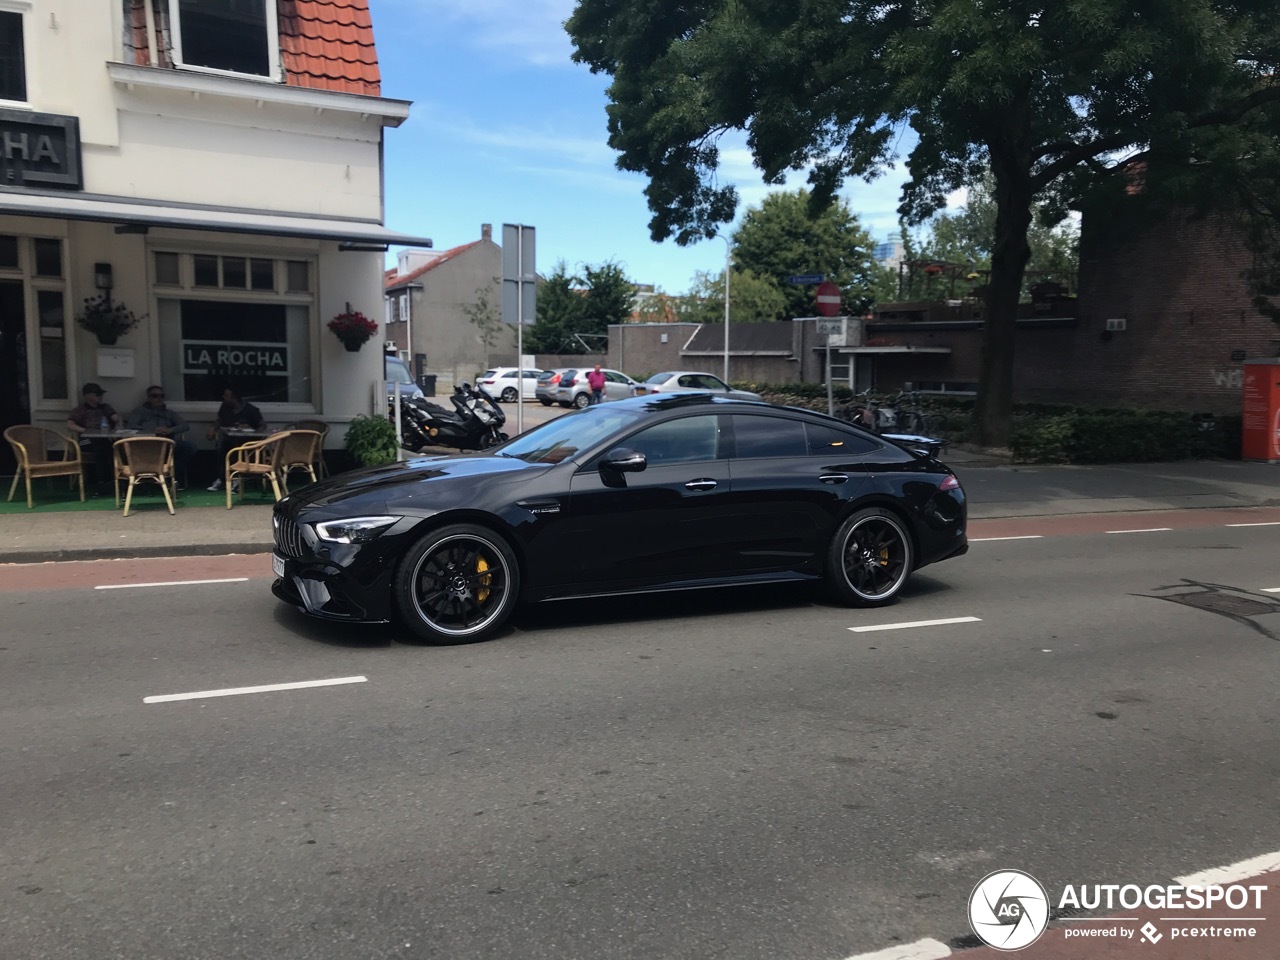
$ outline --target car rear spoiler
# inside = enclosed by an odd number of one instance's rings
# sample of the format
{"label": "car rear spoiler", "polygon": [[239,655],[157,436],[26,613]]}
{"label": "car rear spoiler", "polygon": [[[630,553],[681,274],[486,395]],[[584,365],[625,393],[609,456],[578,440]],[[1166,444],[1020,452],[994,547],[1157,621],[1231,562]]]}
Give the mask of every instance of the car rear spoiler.
{"label": "car rear spoiler", "polygon": [[882,434],[881,436],[910,451],[922,457],[941,457],[945,452],[951,441],[944,439],[905,434]]}

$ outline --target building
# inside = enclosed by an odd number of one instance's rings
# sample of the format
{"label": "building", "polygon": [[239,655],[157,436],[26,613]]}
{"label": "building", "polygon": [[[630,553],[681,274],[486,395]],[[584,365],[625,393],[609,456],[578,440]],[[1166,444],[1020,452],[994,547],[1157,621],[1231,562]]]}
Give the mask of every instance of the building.
{"label": "building", "polygon": [[905,257],[905,248],[900,238],[891,237],[884,242],[876,245],[874,253],[874,260],[887,270],[896,272]]}
{"label": "building", "polygon": [[[428,240],[385,230],[381,155],[385,130],[407,119],[410,103],[383,97],[367,0],[1,0],[0,10],[0,345],[0,427],[29,421],[61,429],[84,381],[100,382],[114,407],[125,412],[142,402],[147,384],[162,383],[173,406],[195,425],[212,421],[223,383],[230,382],[258,405],[271,424],[318,416],[335,425],[329,442],[340,445],[346,421],[371,409],[374,381],[382,377],[379,345],[350,353],[324,325],[348,309],[379,317],[385,249],[391,244],[431,245]],[[103,295],[144,320],[114,343],[102,343],[75,322],[87,299]],[[204,429],[195,429],[189,438],[204,443]]]}
{"label": "building", "polygon": [[444,250],[407,249],[398,252],[396,269],[387,271],[383,279],[387,305],[387,348],[447,385],[470,379],[489,367],[493,355],[512,355],[516,343],[514,327],[502,321],[502,247],[492,239],[492,224],[482,224],[480,239]]}

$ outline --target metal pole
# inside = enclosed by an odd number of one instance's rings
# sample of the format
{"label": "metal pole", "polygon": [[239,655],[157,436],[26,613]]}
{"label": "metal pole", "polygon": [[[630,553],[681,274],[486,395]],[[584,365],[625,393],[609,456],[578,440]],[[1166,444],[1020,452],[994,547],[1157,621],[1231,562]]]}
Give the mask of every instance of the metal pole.
{"label": "metal pole", "polygon": [[731,255],[732,243],[729,237],[721,234],[721,239],[726,241],[725,287],[724,298],[724,365],[723,378],[727,386],[729,382],[729,366],[730,362],[729,341],[730,306],[730,287]]}
{"label": "metal pole", "polygon": [[524,283],[523,266],[523,225],[516,228],[517,242],[517,279],[516,283],[517,317],[517,356],[516,360],[517,382],[517,435],[523,432],[523,287]]}
{"label": "metal pole", "polygon": [[832,383],[830,337],[828,334],[826,348],[826,376],[828,408],[828,415],[834,416],[833,386]]}

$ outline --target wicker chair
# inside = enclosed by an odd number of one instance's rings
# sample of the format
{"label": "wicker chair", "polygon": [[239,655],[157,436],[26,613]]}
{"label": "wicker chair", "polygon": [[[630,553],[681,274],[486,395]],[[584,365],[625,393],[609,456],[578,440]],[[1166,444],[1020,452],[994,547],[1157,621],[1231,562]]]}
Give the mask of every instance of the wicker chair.
{"label": "wicker chair", "polygon": [[176,495],[176,480],[174,470],[174,455],[175,441],[168,437],[140,436],[116,440],[112,446],[114,469],[115,504],[120,505],[119,485],[122,480],[128,484],[124,501],[124,517],[129,515],[134,488],[139,482],[148,481],[158,483],[163,493],[170,514],[174,515],[174,499]]}
{"label": "wicker chair", "polygon": [[314,463],[315,473],[320,477],[328,477],[327,466],[324,459],[324,450],[329,430],[329,425],[323,421],[317,420],[300,420],[285,427],[286,430],[302,430],[315,431],[321,434],[321,438]]}
{"label": "wicker chair", "polygon": [[[250,442],[233,448],[226,454],[224,479],[227,509],[232,509],[233,485],[242,478],[246,479],[256,477],[264,481],[270,480],[276,501],[281,500],[284,476],[282,456],[284,446],[283,442],[290,431],[281,431],[260,440]],[[243,500],[243,486],[241,486],[241,497]]]}
{"label": "wicker chair", "polygon": [[[17,462],[17,467],[7,501],[12,501],[20,479],[25,479],[28,509],[33,508],[32,489],[32,477],[65,476],[79,480],[81,501],[85,500],[83,466],[78,442],[56,431],[32,425],[20,425],[7,428],[3,435],[13,449]],[[52,440],[57,440],[63,451],[63,459],[54,460],[49,457]]]}
{"label": "wicker chair", "polygon": [[309,475],[311,484],[317,482],[316,462],[321,459],[324,436],[322,432],[306,429],[292,429],[284,432],[279,456],[280,464],[280,479],[285,495],[288,491],[288,479],[291,472],[297,470],[304,470]]}

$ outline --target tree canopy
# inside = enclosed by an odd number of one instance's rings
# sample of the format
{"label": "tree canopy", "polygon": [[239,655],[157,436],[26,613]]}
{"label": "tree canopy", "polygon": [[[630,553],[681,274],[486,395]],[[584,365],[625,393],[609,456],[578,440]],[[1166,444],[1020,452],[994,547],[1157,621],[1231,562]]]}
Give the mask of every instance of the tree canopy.
{"label": "tree canopy", "polygon": [[[579,0],[566,24],[578,61],[612,77],[607,105],[609,138],[621,168],[646,175],[652,238],[687,243],[712,235],[735,215],[737,191],[717,179],[722,134],[741,130],[766,183],[781,184],[789,171],[806,171],[816,207],[831,201],[847,176],[875,176],[889,165],[908,126],[913,134],[900,213],[919,224],[943,207],[948,193],[992,173],[996,206],[976,423],[980,442],[1006,443],[1012,406],[1013,334],[1023,274],[1030,254],[1027,236],[1036,199],[1053,212],[1071,209],[1130,157],[1188,156],[1191,140],[1204,163],[1222,162],[1231,152],[1211,145],[1219,131],[1243,131],[1254,114],[1272,109],[1280,94],[1274,78],[1280,55],[1280,21],[1275,0],[1059,0],[1040,4],[1019,0],[896,0]],[[1231,146],[1249,148],[1243,135]]]}
{"label": "tree canopy", "polygon": [[581,275],[570,274],[565,261],[559,261],[538,287],[537,318],[525,336],[526,348],[536,352],[571,354],[601,352],[607,346],[608,326],[625,322],[630,318],[635,288],[620,266],[612,262],[583,266]]}

